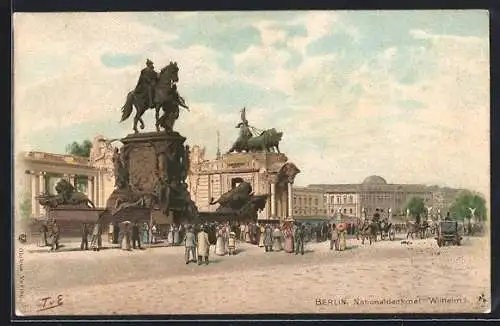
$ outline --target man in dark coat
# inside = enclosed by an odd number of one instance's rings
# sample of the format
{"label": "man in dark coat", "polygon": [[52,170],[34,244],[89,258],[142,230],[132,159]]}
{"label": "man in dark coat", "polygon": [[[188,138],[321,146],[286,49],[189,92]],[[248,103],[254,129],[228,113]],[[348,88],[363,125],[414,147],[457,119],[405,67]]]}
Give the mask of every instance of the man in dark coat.
{"label": "man in dark coat", "polygon": [[119,240],[120,231],[120,227],[118,223],[116,222],[117,221],[113,222],[114,227],[113,228],[113,239],[112,243],[114,244],[118,244]]}
{"label": "man in dark coat", "polygon": [[42,246],[49,246],[48,239],[47,240],[48,230],[47,224],[48,223],[44,222],[41,227],[40,231],[42,236]]}
{"label": "man in dark coat", "polygon": [[51,225],[50,235],[51,239],[51,251],[56,251],[58,248],[59,250],[59,242],[60,230],[58,225],[55,219],[54,219]]}
{"label": "man in dark coat", "polygon": [[[139,227],[138,221],[136,220],[133,225],[132,230],[132,241],[133,249],[141,249],[141,244],[140,240]],[[136,248],[136,244],[137,242],[137,246]]]}
{"label": "man in dark coat", "polygon": [[88,250],[88,238],[89,232],[88,225],[85,223],[83,223],[81,227],[81,247],[80,245],[81,250]]}
{"label": "man in dark coat", "polygon": [[272,250],[273,239],[272,234],[273,232],[271,227],[268,223],[265,227],[264,232],[261,236],[263,236],[264,237],[263,242],[265,247],[265,251],[267,252],[271,252]]}
{"label": "man in dark coat", "polygon": [[300,249],[301,255],[305,254],[304,253],[304,225],[300,225],[296,228],[294,236],[295,244],[295,254],[298,255]]}

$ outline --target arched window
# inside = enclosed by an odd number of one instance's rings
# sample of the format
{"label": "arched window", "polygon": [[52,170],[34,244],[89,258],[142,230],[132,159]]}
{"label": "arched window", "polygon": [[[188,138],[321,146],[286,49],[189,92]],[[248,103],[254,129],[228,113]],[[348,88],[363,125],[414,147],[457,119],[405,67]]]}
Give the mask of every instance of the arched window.
{"label": "arched window", "polygon": [[347,201],[347,197],[345,194],[343,197],[343,203],[345,204]]}
{"label": "arched window", "polygon": [[337,204],[340,204],[341,203],[341,199],[339,195],[337,198]]}
{"label": "arched window", "polygon": [[318,198],[315,198],[315,205],[318,206]]}
{"label": "arched window", "polygon": [[350,214],[352,214],[353,213],[353,209],[351,207],[350,209]]}
{"label": "arched window", "polygon": [[353,197],[351,194],[349,197],[349,203],[353,203]]}
{"label": "arched window", "polygon": [[348,213],[347,212],[347,209],[344,209],[344,214]]}

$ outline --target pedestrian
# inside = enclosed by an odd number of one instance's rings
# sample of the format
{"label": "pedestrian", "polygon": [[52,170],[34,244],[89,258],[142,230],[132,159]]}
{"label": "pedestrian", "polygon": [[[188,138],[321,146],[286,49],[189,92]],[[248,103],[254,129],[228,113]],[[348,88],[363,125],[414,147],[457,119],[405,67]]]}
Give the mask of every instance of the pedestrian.
{"label": "pedestrian", "polygon": [[265,247],[265,251],[267,252],[271,252],[273,243],[272,230],[271,226],[268,224],[267,224],[264,229],[264,232],[260,234],[263,238],[263,243]]}
{"label": "pedestrian", "polygon": [[228,241],[228,256],[235,255],[236,237],[236,233],[234,232],[230,232],[229,238]]}
{"label": "pedestrian", "polygon": [[114,237],[114,225],[113,223],[109,223],[108,230],[108,243],[113,243]]}
{"label": "pedestrian", "polygon": [[130,232],[129,227],[129,223],[125,223],[122,229],[121,239],[120,244],[120,248],[124,250],[130,251],[131,249]]}
{"label": "pedestrian", "polygon": [[147,222],[144,222],[142,226],[142,243],[145,244],[149,243],[149,227]]}
{"label": "pedestrian", "polygon": [[[195,235],[191,226],[189,226],[183,240],[185,248],[185,263],[189,265],[189,262],[196,262],[196,235]],[[191,256],[192,259],[190,259],[190,254]]]}
{"label": "pedestrian", "polygon": [[[141,249],[141,245],[139,229],[139,225],[137,220],[136,220],[133,225],[132,228],[132,243],[133,249]],[[137,242],[137,246],[136,248],[136,244]]]}
{"label": "pedestrian", "polygon": [[178,226],[174,224],[173,227],[173,245],[175,246],[179,245],[180,240],[179,237],[179,228]]}
{"label": "pedestrian", "polygon": [[156,223],[153,222],[153,224],[151,228],[151,235],[152,233],[151,240],[151,244],[155,244],[157,239],[156,240],[157,228]]}
{"label": "pedestrian", "polygon": [[338,232],[338,250],[341,251],[345,250],[346,248],[346,239],[347,227],[346,223],[339,223],[336,228]]}
{"label": "pedestrian", "polygon": [[285,241],[285,251],[288,253],[293,253],[294,251],[294,246],[293,231],[291,225],[287,224],[289,225],[284,225],[283,229],[284,233]]}
{"label": "pedestrian", "polygon": [[239,236],[240,241],[244,242],[245,240],[245,225],[243,222],[240,226],[240,238]]}
{"label": "pedestrian", "polygon": [[200,230],[200,231],[197,235],[197,251],[198,265],[202,265],[202,259],[206,260],[204,261],[207,266],[209,262],[208,258],[209,254],[210,244],[208,239],[208,235],[205,231],[205,227],[201,225]]}
{"label": "pedestrian", "polygon": [[93,228],[91,242],[91,247],[93,251],[99,251],[101,247],[102,240],[101,235],[100,224],[96,223],[95,223]]}
{"label": "pedestrian", "polygon": [[299,225],[296,229],[294,236],[295,240],[295,253],[297,256],[300,250],[301,255],[305,254],[304,253],[304,227],[303,225]]}
{"label": "pedestrian", "polygon": [[278,225],[276,225],[274,230],[273,233],[273,244],[272,249],[275,251],[281,251],[282,249],[282,241],[283,235]]}
{"label": "pedestrian", "polygon": [[119,244],[120,240],[120,227],[117,221],[116,221],[114,222],[113,223],[113,239],[112,243],[115,244]]}
{"label": "pedestrian", "polygon": [[89,245],[88,244],[88,237],[89,233],[88,226],[86,223],[82,223],[81,230],[81,247],[80,245],[81,250],[88,250]]}
{"label": "pedestrian", "polygon": [[330,250],[336,249],[334,250],[336,251],[339,249],[338,244],[338,230],[336,229],[336,225],[334,222],[331,227],[332,232],[331,233],[330,246]]}
{"label": "pedestrian", "polygon": [[224,256],[226,254],[225,247],[224,230],[223,226],[219,226],[218,231],[217,229],[216,243],[215,254],[220,256]]}
{"label": "pedestrian", "polygon": [[[263,224],[261,224],[259,230],[260,231],[259,236],[259,242],[258,246],[260,247],[264,247],[264,238],[265,228]],[[266,251],[267,253],[267,248]]]}
{"label": "pedestrian", "polygon": [[48,239],[48,231],[49,231],[47,226],[47,222],[44,222],[41,227],[40,229],[41,235],[41,246],[49,246]]}
{"label": "pedestrian", "polygon": [[56,221],[55,218],[51,224],[50,236],[51,238],[51,247],[50,251],[55,251],[59,249],[59,243],[60,231],[59,226]]}

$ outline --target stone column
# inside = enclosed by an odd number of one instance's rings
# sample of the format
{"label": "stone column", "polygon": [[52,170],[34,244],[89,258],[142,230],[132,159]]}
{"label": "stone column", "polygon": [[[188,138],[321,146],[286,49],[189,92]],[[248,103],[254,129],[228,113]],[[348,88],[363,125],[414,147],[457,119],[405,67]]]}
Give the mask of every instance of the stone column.
{"label": "stone column", "polygon": [[[45,172],[40,172],[40,174],[38,176],[39,189],[39,193],[45,193],[46,191],[46,185]],[[47,213],[44,207],[42,206],[37,202],[37,204],[39,208],[39,212],[41,216],[46,216],[47,214]]]}
{"label": "stone column", "polygon": [[94,177],[92,176],[88,176],[87,179],[87,195],[91,201],[95,204],[94,189]]}
{"label": "stone column", "polygon": [[102,171],[101,169],[100,174],[99,183],[101,184],[100,191],[99,196],[100,194],[99,200],[102,206],[105,206],[106,204],[105,191],[105,183],[104,178],[105,178],[103,169]]}
{"label": "stone column", "polygon": [[293,215],[293,197],[292,192],[293,190],[292,185],[294,185],[290,182],[287,183],[288,189],[287,188],[288,200],[288,217],[290,217],[290,219]]}
{"label": "stone column", "polygon": [[37,215],[36,209],[37,207],[37,201],[35,198],[36,195],[38,195],[37,183],[38,181],[37,177],[34,171],[30,171],[30,175],[31,191],[31,213],[32,217],[36,217]]}
{"label": "stone column", "polygon": [[33,216],[38,217],[40,216],[40,206],[38,202],[35,198],[40,192],[40,180],[39,173],[33,171],[31,175],[32,177],[32,210]]}
{"label": "stone column", "polygon": [[276,184],[273,179],[270,185],[271,187],[271,217],[273,217],[273,219],[276,215]]}
{"label": "stone column", "polygon": [[101,186],[100,181],[100,177],[99,179],[100,173],[98,169],[97,175],[94,179],[94,188],[95,188],[93,196],[94,196],[94,203],[96,207],[100,207],[99,193],[100,191]]}
{"label": "stone column", "polygon": [[78,176],[76,175],[72,175],[70,176],[70,180],[71,184],[75,187],[75,189],[77,188]]}

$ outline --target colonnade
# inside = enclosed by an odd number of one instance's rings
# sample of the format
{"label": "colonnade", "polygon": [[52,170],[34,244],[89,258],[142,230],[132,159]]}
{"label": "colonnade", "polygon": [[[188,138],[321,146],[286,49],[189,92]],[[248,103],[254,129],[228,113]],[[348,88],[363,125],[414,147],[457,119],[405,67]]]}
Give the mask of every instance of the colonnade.
{"label": "colonnade", "polygon": [[86,179],[87,183],[85,191],[86,194],[96,207],[100,207],[105,206],[107,197],[105,193],[104,180],[104,172],[98,169],[95,174],[82,173],[76,174],[59,174],[43,171],[26,170],[25,172],[27,177],[26,192],[30,194],[31,204],[31,217],[37,217],[46,216],[46,210],[36,201],[36,196],[42,194],[55,194],[54,190],[48,188],[50,187],[49,180],[52,178],[60,178],[68,180],[77,190],[77,184],[80,179]]}
{"label": "colonnade", "polygon": [[286,216],[279,216],[282,217],[293,218],[293,182],[286,182],[287,186],[286,191],[287,197],[286,201],[280,200],[283,197],[281,196],[278,197],[277,190],[277,180],[271,180],[270,185],[270,217],[273,218],[277,217],[278,214],[277,209],[277,197],[280,202],[280,207],[283,208],[285,203],[287,209],[280,209],[280,214],[286,213]]}

